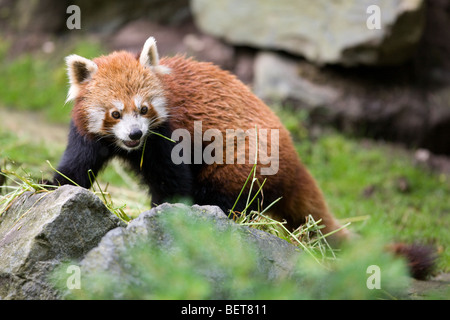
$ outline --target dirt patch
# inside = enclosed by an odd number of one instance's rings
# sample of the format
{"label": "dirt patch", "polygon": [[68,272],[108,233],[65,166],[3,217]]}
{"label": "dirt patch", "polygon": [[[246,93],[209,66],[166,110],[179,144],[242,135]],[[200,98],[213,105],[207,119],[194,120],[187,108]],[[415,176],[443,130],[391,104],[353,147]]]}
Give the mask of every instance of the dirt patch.
{"label": "dirt patch", "polygon": [[17,135],[33,142],[48,142],[62,144],[66,143],[69,130],[69,124],[58,124],[47,121],[44,115],[40,113],[31,111],[20,111],[4,108],[0,108],[0,117],[3,130],[13,132]]}
{"label": "dirt patch", "polygon": [[450,300],[450,273],[445,273],[439,275],[432,279],[427,281],[423,281],[413,280],[413,282],[410,290],[410,294],[413,299],[421,299],[427,297],[433,298],[434,297],[446,297]]}

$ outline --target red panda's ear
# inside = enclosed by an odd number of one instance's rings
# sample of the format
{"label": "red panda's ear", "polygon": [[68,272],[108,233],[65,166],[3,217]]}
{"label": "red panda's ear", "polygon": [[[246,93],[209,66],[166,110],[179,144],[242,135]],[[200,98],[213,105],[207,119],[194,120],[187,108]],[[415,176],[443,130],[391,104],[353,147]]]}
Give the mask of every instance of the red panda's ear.
{"label": "red panda's ear", "polygon": [[74,54],[66,57],[67,70],[70,83],[70,87],[67,98],[66,102],[69,101],[74,100],[78,94],[79,90],[79,86],[84,82],[89,81],[98,69],[97,65],[93,61]]}
{"label": "red panda's ear", "polygon": [[170,73],[170,68],[159,64],[159,57],[156,45],[156,41],[153,37],[149,37],[146,41],[140,55],[139,60],[142,65],[151,69],[155,72],[162,74],[166,74]]}

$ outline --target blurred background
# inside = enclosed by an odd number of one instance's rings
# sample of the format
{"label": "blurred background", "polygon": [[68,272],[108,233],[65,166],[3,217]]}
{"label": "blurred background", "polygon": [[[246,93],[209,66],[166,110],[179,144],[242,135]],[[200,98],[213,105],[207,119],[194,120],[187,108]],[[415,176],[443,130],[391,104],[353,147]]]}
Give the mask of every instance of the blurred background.
{"label": "blurred background", "polygon": [[[65,89],[55,88],[55,92],[47,92],[48,88],[38,88],[43,81],[47,87],[64,80],[63,72],[52,74],[63,67],[63,60],[54,58],[73,52],[93,57],[98,54],[120,49],[138,51],[149,34],[156,37],[161,56],[179,53],[195,56],[198,60],[211,61],[233,72],[245,83],[251,85],[260,98],[308,111],[310,121],[315,124],[330,125],[343,132],[401,143],[410,147],[423,148],[440,155],[450,155],[450,33],[450,2],[445,0],[310,1],[204,0],[81,1],[31,0],[0,0],[1,53],[3,62],[0,95],[0,103],[5,106],[44,109],[53,104],[61,105]],[[21,66],[7,67],[14,59],[30,53],[53,59],[54,66],[41,66],[55,69],[21,79]],[[66,12],[70,4],[76,4],[80,9],[80,29],[69,29],[72,12]],[[380,9],[380,29],[371,29],[366,25],[375,18],[366,9],[375,3]],[[69,112],[58,107],[51,111],[50,118],[57,119]]]}
{"label": "blurred background", "polygon": [[[90,58],[116,50],[122,49],[138,52],[149,35],[156,38],[160,55],[186,54],[202,61],[210,61],[234,73],[277,112],[292,134],[300,155],[317,178],[338,217],[350,219],[379,213],[380,218],[393,210],[391,221],[412,240],[421,235],[444,250],[443,244],[448,242],[449,214],[450,132],[450,1],[446,0],[201,0],[145,0],[139,1],[99,0],[0,0],[0,167],[5,168],[18,168],[37,177],[51,174],[45,159],[56,165],[64,149],[70,115],[71,104],[64,104],[68,86],[64,62],[64,56],[74,53]],[[105,181],[129,186],[135,184],[124,172],[120,165],[113,164],[113,171],[104,173]],[[79,29],[73,27],[74,11],[66,11],[73,3],[80,8]],[[424,232],[423,221],[428,221],[433,227]],[[447,270],[450,264],[448,256],[441,266]],[[368,10],[371,5],[375,5],[381,10]]]}

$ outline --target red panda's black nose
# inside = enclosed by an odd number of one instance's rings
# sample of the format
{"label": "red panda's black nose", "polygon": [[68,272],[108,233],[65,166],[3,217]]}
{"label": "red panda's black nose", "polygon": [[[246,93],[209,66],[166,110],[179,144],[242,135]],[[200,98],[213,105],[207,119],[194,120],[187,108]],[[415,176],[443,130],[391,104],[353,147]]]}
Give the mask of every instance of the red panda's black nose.
{"label": "red panda's black nose", "polygon": [[132,140],[139,140],[142,136],[143,134],[141,130],[139,129],[134,129],[130,132],[129,137]]}

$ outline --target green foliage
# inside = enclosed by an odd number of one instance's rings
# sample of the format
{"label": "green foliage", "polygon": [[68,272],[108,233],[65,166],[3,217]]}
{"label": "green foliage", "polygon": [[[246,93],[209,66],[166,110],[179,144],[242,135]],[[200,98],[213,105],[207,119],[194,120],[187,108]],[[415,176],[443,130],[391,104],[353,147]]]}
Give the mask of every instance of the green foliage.
{"label": "green foliage", "polygon": [[[162,212],[160,219],[163,234],[171,239],[169,247],[160,246],[157,239],[145,242],[123,253],[118,261],[121,274],[104,272],[99,274],[81,270],[81,289],[71,289],[67,298],[76,299],[361,299],[398,298],[403,297],[408,282],[404,265],[400,260],[395,260],[383,251],[382,231],[378,228],[376,237],[365,237],[359,244],[344,248],[340,254],[340,258],[329,262],[326,266],[320,265],[309,255],[303,253],[291,259],[297,259],[292,276],[280,275],[270,279],[261,267],[256,250],[247,243],[243,243],[240,234],[230,228],[218,228],[205,218],[195,218],[180,211]],[[379,265],[381,272],[381,289],[370,290],[366,284],[368,278],[367,267],[374,264]],[[67,265],[63,265],[54,277],[60,289],[66,290]]]}
{"label": "green foliage", "polygon": [[45,162],[45,158],[53,161],[57,161],[63,151],[63,147],[46,143],[43,141],[38,142],[30,140],[29,138],[20,136],[12,132],[8,132],[0,127],[0,167],[3,169],[9,169],[17,172],[22,175],[29,175],[36,179],[41,179],[44,174],[50,173],[49,168]]}
{"label": "green foliage", "polygon": [[68,122],[70,115],[70,107],[64,107],[68,86],[68,82],[65,69],[64,57],[70,53],[75,52],[80,55],[92,58],[99,55],[103,50],[97,43],[90,41],[79,41],[72,45],[66,48],[57,47],[53,53],[44,53],[40,52],[30,53],[24,53],[13,59],[8,57],[9,44],[0,37],[0,75],[0,105],[17,108],[23,110],[43,110],[46,114],[49,120],[63,122]]}

